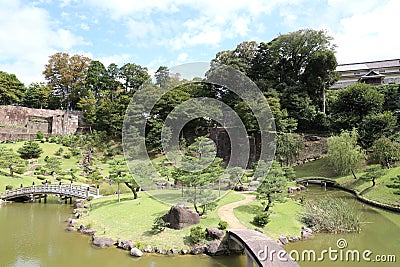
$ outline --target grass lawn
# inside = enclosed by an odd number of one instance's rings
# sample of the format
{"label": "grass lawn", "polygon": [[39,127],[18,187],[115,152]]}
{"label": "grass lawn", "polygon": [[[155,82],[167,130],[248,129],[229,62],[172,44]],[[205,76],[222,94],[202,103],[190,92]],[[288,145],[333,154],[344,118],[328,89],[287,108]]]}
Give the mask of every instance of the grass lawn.
{"label": "grass lawn", "polygon": [[[290,236],[300,236],[300,229],[303,224],[297,220],[301,207],[298,203],[291,199],[287,199],[287,201],[282,203],[275,203],[271,210],[270,222],[262,229],[263,232],[275,240],[281,235]],[[264,209],[259,201],[255,201],[246,205],[241,206],[234,209],[234,215],[238,218],[240,222],[250,229],[260,228],[251,223],[255,215]]]}
{"label": "grass lawn", "polygon": [[[133,200],[131,194],[122,195],[122,201],[118,204],[116,196],[110,196],[98,199],[92,201],[92,208],[89,215],[80,219],[80,223],[89,224],[97,230],[96,236],[130,239],[134,242],[139,242],[143,245],[149,245],[156,246],[167,249],[174,248],[178,249],[187,247],[187,245],[185,237],[189,235],[190,231],[190,227],[180,230],[175,230],[167,228],[162,232],[158,234],[152,234],[151,230],[154,219],[164,214],[169,210],[169,206],[154,199],[145,193],[140,191],[139,199]],[[220,219],[217,214],[217,210],[221,206],[225,204],[242,200],[244,197],[237,193],[231,192],[219,201],[217,209],[209,213],[201,219],[200,224],[203,227],[217,227]]]}
{"label": "grass lawn", "polygon": [[297,178],[306,177],[323,177],[330,178],[337,177],[333,170],[328,164],[326,158],[321,158],[321,159],[305,163],[306,164],[299,165],[294,167],[295,173],[296,171],[296,176]]}

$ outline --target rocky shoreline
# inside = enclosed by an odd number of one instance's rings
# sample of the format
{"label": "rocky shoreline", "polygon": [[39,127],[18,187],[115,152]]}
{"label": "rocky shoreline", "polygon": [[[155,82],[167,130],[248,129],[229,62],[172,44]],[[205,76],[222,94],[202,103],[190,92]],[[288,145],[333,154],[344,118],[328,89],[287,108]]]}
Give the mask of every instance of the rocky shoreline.
{"label": "rocky shoreline", "polygon": [[[142,257],[144,253],[153,253],[163,255],[198,255],[203,254],[211,256],[238,254],[244,254],[244,248],[234,243],[229,241],[226,232],[217,228],[206,228],[206,236],[208,241],[206,243],[193,245],[190,249],[183,248],[179,249],[175,248],[163,248],[155,246],[138,244],[130,240],[119,238],[120,239],[115,239],[108,237],[96,237],[96,229],[79,223],[78,219],[83,216],[86,216],[89,212],[89,207],[85,201],[79,199],[75,201],[71,217],[66,219],[67,226],[66,230],[70,232],[78,232],[84,235],[92,236],[92,245],[96,247],[103,248],[112,247],[128,251],[131,256],[138,257]],[[301,232],[301,236],[280,236],[276,242],[283,247],[290,242],[295,242],[313,237],[312,230],[306,227],[302,227]]]}

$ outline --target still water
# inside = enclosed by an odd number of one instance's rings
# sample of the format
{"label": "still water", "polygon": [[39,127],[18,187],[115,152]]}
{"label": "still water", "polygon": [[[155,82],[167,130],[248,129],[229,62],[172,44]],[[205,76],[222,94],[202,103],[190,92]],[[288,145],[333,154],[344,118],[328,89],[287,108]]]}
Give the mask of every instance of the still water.
{"label": "still water", "polygon": [[113,248],[95,248],[90,245],[90,237],[75,233],[65,232],[66,223],[64,221],[71,211],[71,206],[54,203],[41,204],[21,203],[13,203],[0,206],[0,266],[15,267],[89,267],[93,266],[106,267],[126,266],[145,267],[216,267],[245,267],[245,260],[244,256],[221,257],[195,256],[190,255],[178,256],[145,255],[141,258],[136,258],[129,256],[128,252]]}
{"label": "still water", "polygon": [[[113,248],[100,249],[90,246],[90,237],[84,236],[78,233],[69,233],[64,230],[66,225],[64,221],[71,211],[71,206],[55,203],[37,204],[12,203],[0,206],[0,266],[15,267],[25,266],[58,267],[102,266],[169,267],[245,267],[245,256],[216,257],[212,258],[207,256],[170,256],[146,255],[141,258],[132,258],[127,252]],[[300,267],[329,266],[352,266],[377,266],[385,267],[400,266],[400,215],[373,208],[356,201],[350,194],[335,190],[325,191],[318,187],[312,187],[305,194],[306,199],[317,199],[326,195],[343,198],[351,205],[361,211],[362,229],[361,233],[335,235],[327,234],[316,234],[313,239],[289,244],[284,248],[288,251],[295,250],[301,255],[304,250],[312,250],[316,252],[316,260],[299,260]],[[358,250],[362,258],[362,254],[365,250],[369,250],[373,253],[367,257],[374,261],[376,255],[388,256],[392,255],[396,256],[396,263],[371,261],[367,262],[363,259],[359,261],[347,260],[345,256],[340,261],[340,250],[345,255],[348,250]],[[335,260],[329,259],[329,254],[324,254],[323,263],[317,258],[321,258],[321,251],[330,249],[338,251],[339,258]],[[348,244],[343,249],[339,249],[337,242],[341,238]]]}
{"label": "still water", "polygon": [[[317,199],[327,195],[333,197],[345,199],[348,204],[361,212],[362,230],[358,233],[350,233],[337,235],[331,234],[317,234],[313,239],[289,244],[284,248],[289,252],[292,250],[298,251],[301,261],[303,250],[316,251],[316,261],[312,258],[308,261],[308,253],[305,253],[305,260],[298,262],[301,267],[325,266],[340,267],[376,266],[385,267],[400,266],[400,214],[384,211],[364,204],[356,200],[351,194],[341,191],[333,189],[325,190],[318,186],[311,186],[305,194],[306,200]],[[385,259],[386,257],[386,262],[378,262],[375,256]],[[392,259],[388,262],[392,254],[397,258],[395,263]],[[323,250],[332,251],[331,258],[328,252],[322,253]],[[362,254],[366,253],[366,260],[363,259]],[[360,261],[357,260],[357,254],[360,254]],[[356,253],[353,261],[352,253]],[[372,253],[366,252],[368,249]],[[338,251],[335,254],[334,250]]]}

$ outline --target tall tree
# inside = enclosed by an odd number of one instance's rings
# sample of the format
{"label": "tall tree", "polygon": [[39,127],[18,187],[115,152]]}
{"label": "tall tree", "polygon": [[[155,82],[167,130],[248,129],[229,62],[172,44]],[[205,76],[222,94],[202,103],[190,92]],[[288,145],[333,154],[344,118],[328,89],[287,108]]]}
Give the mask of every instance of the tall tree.
{"label": "tall tree", "polygon": [[252,62],[257,53],[258,43],[254,41],[248,42],[243,42],[237,45],[237,47],[233,50],[228,50],[222,51],[217,53],[215,57],[211,62],[213,64],[222,64],[227,65],[236,69],[246,74],[251,67]]}
{"label": "tall tree", "polygon": [[363,119],[370,114],[375,114],[381,112],[384,101],[384,96],[381,94],[370,85],[362,83],[356,83],[338,92],[338,93],[330,108],[331,115],[334,129],[337,131],[344,130],[350,130],[354,128],[358,128]]}
{"label": "tall tree", "polygon": [[95,97],[94,93],[90,90],[91,91],[88,91],[87,95],[81,98],[77,105],[83,113],[83,121],[89,126],[89,130],[91,134],[92,132],[92,128],[94,124],[96,121],[96,110],[97,100]]}
{"label": "tall tree", "polygon": [[0,72],[0,104],[3,105],[17,104],[21,102],[25,89],[24,84],[18,80],[18,79],[15,74],[9,74],[5,72],[1,71]]}
{"label": "tall tree", "polygon": [[[288,34],[280,35],[268,43],[260,43],[257,53],[252,63],[252,68],[250,72],[250,76],[254,81],[259,82],[262,90],[267,91],[269,87],[279,89],[279,84],[294,85],[301,81],[308,81],[304,76],[309,73],[305,71],[313,61],[317,58],[317,53],[334,52],[335,46],[331,43],[332,37],[328,36],[326,32],[322,30],[303,29]],[[326,69],[321,68],[320,72],[325,72],[330,73],[332,67],[328,64]]]}
{"label": "tall tree", "polygon": [[282,164],[280,165],[286,164],[284,165],[289,166],[294,163],[294,162],[298,157],[304,148],[304,144],[303,144],[301,136],[297,134],[293,133],[282,133],[277,135],[276,150],[276,159]]}
{"label": "tall tree", "polygon": [[392,141],[388,138],[384,137],[381,137],[374,142],[372,147],[373,153],[369,156],[374,160],[375,160],[384,167],[388,168],[392,167],[394,163],[400,160],[400,145],[397,143]]}
{"label": "tall tree", "polygon": [[164,66],[160,66],[157,70],[154,75],[156,80],[155,84],[158,86],[163,87],[164,87],[167,85],[168,81],[170,78],[170,72],[168,68],[169,67]]}
{"label": "tall tree", "polygon": [[253,60],[248,75],[268,97],[279,97],[282,108],[287,110],[288,114],[298,122],[298,129],[302,131],[309,131],[316,127],[324,129],[324,125],[319,125],[323,122],[318,119],[318,112],[324,100],[324,89],[335,80],[336,75],[334,72],[336,65],[336,60],[334,55],[335,45],[331,44],[332,39],[326,32],[321,30],[304,29],[279,36],[267,43],[262,42],[259,46],[256,55]]}
{"label": "tall tree", "polygon": [[393,115],[391,111],[384,111],[386,112],[368,115],[360,122],[358,131],[360,136],[360,142],[364,148],[369,148],[373,143],[376,140],[383,136],[389,136],[393,134],[394,130],[397,126],[397,118]]}
{"label": "tall tree", "polygon": [[328,154],[327,158],[329,163],[338,174],[345,175],[351,173],[356,180],[357,178],[354,171],[360,164],[364,157],[364,153],[362,152],[361,147],[357,145],[357,140],[358,136],[357,132],[354,128],[352,132],[344,131],[338,136],[333,136],[328,139]]}
{"label": "tall tree", "polygon": [[326,51],[319,51],[315,53],[311,56],[302,76],[302,78],[306,86],[306,88],[311,99],[321,106],[321,111],[326,114],[326,98],[325,91],[331,86],[338,80],[338,75],[335,71],[337,64],[336,58],[333,51],[328,50]]}
{"label": "tall tree", "polygon": [[128,63],[126,64],[120,68],[119,72],[119,76],[122,81],[123,87],[124,88],[126,92],[130,92],[132,94],[145,82],[150,79],[147,68],[133,63]]}
{"label": "tall tree", "polygon": [[48,108],[49,106],[49,102],[52,91],[52,89],[48,86],[43,83],[31,83],[26,89],[22,98],[22,104],[27,107],[34,108]]}
{"label": "tall tree", "polygon": [[92,61],[91,61],[85,78],[85,82],[84,85],[87,91],[92,91],[95,98],[95,99],[99,99],[99,98],[104,96],[105,92],[104,92],[107,87],[108,74],[106,69],[100,61],[94,60]]}
{"label": "tall tree", "polygon": [[79,55],[70,56],[68,53],[58,52],[58,53],[51,55],[48,62],[45,66],[43,73],[49,85],[53,90],[54,95],[59,98],[63,109],[74,109],[79,101],[82,94],[83,96],[84,83],[89,65],[91,61],[89,58]]}

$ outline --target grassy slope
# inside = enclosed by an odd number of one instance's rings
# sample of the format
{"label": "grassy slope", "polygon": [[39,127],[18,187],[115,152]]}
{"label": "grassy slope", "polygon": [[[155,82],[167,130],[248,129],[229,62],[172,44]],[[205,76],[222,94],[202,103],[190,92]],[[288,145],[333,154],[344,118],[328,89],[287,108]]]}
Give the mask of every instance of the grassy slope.
{"label": "grassy slope", "polygon": [[[360,192],[371,187],[372,183],[368,181],[364,181],[361,179],[354,179],[352,175],[342,176],[336,175],[334,171],[327,165],[326,159],[322,158],[322,159],[311,162],[301,165],[295,167],[296,175],[298,178],[305,177],[324,177],[336,179],[339,183],[349,188],[355,189]],[[364,196],[372,200],[387,204],[400,205],[400,196],[393,194],[394,189],[388,188],[386,185],[391,183],[390,179],[400,174],[400,166],[387,170],[385,175],[381,177],[376,180],[377,185],[375,187],[365,191]],[[365,168],[365,164],[363,164],[360,170],[356,174],[357,177],[360,177],[364,174],[363,169]]]}
{"label": "grassy slope", "polygon": [[[79,221],[84,224],[89,224],[99,231],[95,235],[116,238],[122,238],[131,240],[135,242],[139,241],[143,244],[147,244],[167,249],[172,248],[183,248],[188,246],[185,242],[185,237],[189,235],[190,227],[180,230],[166,229],[164,232],[154,235],[150,231],[155,218],[164,214],[169,210],[170,206],[162,203],[150,197],[145,192],[140,192],[140,198],[136,200],[132,200],[132,195],[123,195],[121,203],[118,203],[116,196],[111,196],[94,200],[92,203],[92,209],[88,217],[84,217]],[[233,192],[228,194],[219,201],[217,209],[213,211],[209,212],[206,217],[201,219],[200,225],[203,227],[218,227],[219,218],[216,210],[221,206],[231,202],[235,202],[244,199],[241,195]]]}
{"label": "grassy slope", "polygon": [[[296,202],[290,199],[285,202],[281,203],[275,203],[271,209],[272,213],[270,217],[270,221],[263,229],[262,227],[263,232],[273,239],[277,239],[280,235],[289,236],[299,235],[302,224],[297,220],[297,213],[301,211],[301,206]],[[259,228],[252,224],[253,217],[259,212],[261,212],[263,208],[259,201],[256,201],[249,204],[238,207],[234,209],[234,214],[244,225],[250,229]]]}

